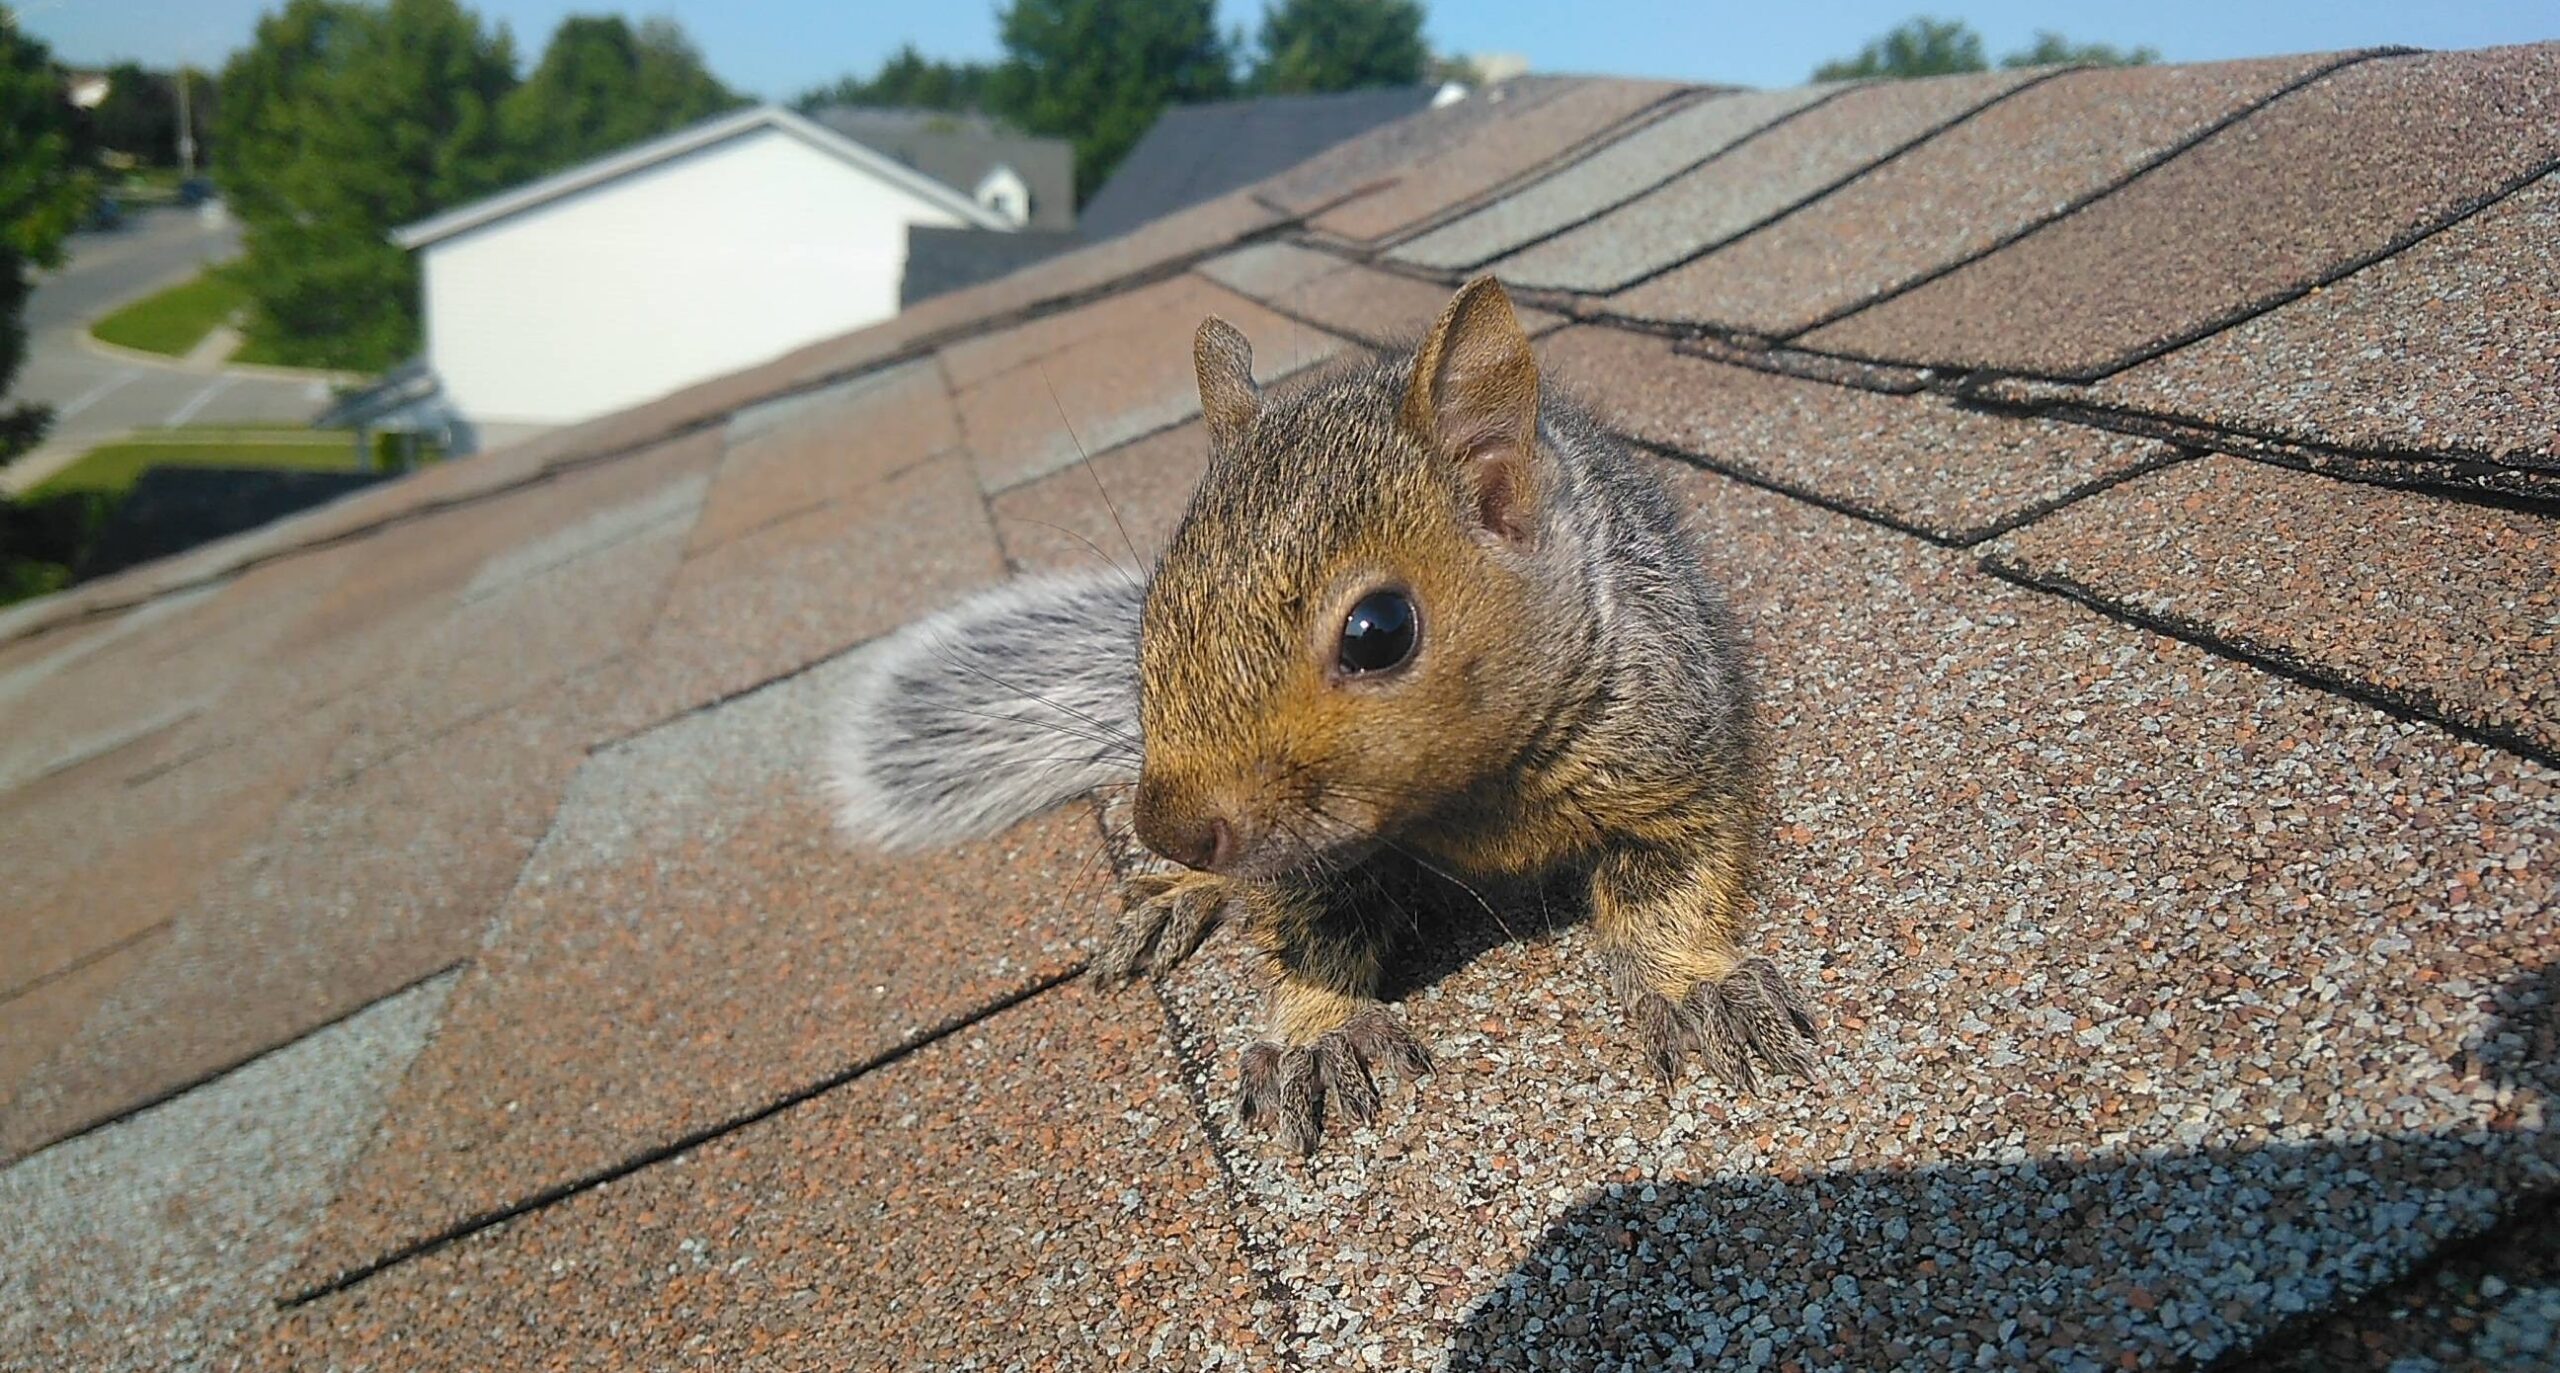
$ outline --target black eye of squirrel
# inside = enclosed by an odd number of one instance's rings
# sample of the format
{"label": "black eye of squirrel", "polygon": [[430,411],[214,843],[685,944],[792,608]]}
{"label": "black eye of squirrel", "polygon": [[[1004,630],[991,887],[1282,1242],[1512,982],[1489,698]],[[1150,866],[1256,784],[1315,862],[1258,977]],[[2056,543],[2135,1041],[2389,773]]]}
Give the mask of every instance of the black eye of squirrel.
{"label": "black eye of squirrel", "polygon": [[1355,675],[1382,672],[1402,664],[1411,656],[1416,642],[1416,613],[1408,596],[1392,589],[1370,592],[1355,604],[1346,618],[1339,647],[1339,663],[1344,674]]}

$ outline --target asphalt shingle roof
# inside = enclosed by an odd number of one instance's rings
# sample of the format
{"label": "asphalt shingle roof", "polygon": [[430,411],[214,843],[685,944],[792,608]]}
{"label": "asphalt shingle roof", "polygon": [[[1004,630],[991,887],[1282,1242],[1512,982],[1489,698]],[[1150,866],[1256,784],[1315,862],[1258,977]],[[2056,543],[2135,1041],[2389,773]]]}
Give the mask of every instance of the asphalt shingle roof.
{"label": "asphalt shingle roof", "polygon": [[[1383,127],[1263,182],[759,367],[0,613],[0,1208],[0,1366],[407,1369],[545,1365],[1458,1367],[1793,1366],[2326,1367],[2403,1353],[2522,1369],[2551,1261],[2526,1241],[2560,1194],[2560,1006],[2560,455],[2553,446],[2560,45],[2464,54],[2371,53],[2115,72],[2042,71],[1770,95],[1539,77]],[[1624,1040],[1569,902],[1453,900],[1401,1003],[1441,1070],[1302,1164],[1235,1122],[1231,1065],[1255,1032],[1252,959],[1220,940],[1161,987],[1105,996],[1076,975],[1113,912],[1094,813],[1078,804],[972,848],[893,861],[837,845],[812,781],[812,718],[881,634],[1015,572],[1150,559],[1203,469],[1188,340],[1207,312],[1243,326],[1268,383],[1417,331],[1484,259],[1518,282],[1543,365],[1656,463],[1734,595],[1759,662],[1775,804],[1756,945],[1812,993],[1826,1024],[1820,1080],[1754,1097],[1651,1085]],[[2522,1254],[2493,1293],[2475,1254]]]}

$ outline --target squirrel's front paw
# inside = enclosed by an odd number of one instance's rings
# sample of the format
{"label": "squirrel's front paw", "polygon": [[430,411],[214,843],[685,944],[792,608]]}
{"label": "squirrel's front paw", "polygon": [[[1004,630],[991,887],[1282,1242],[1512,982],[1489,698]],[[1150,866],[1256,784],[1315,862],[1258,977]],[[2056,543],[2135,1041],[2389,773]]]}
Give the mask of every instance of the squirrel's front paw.
{"label": "squirrel's front paw", "polygon": [[1134,874],[1121,882],[1125,909],[1109,940],[1093,959],[1092,973],[1105,987],[1125,986],[1143,973],[1161,978],[1197,950],[1224,916],[1232,894],[1228,880],[1215,874],[1184,870],[1171,872]]}
{"label": "squirrel's front paw", "polygon": [[1432,1071],[1430,1056],[1398,1016],[1383,1006],[1372,1005],[1309,1044],[1294,1047],[1265,1041],[1248,1048],[1241,1063],[1240,1116],[1245,1125],[1276,1129],[1288,1146],[1300,1155],[1312,1154],[1320,1138],[1328,1100],[1334,1110],[1360,1124],[1374,1119],[1379,1101],[1376,1073],[1391,1065],[1409,1081]]}
{"label": "squirrel's front paw", "polygon": [[1756,1058],[1782,1074],[1811,1077],[1816,1026],[1808,1007],[1768,960],[1756,957],[1742,962],[1721,981],[1701,981],[1678,1001],[1650,991],[1635,997],[1629,1008],[1632,1029],[1652,1068],[1667,1083],[1675,1081],[1682,1052],[1694,1052],[1707,1070],[1749,1094],[1757,1091]]}

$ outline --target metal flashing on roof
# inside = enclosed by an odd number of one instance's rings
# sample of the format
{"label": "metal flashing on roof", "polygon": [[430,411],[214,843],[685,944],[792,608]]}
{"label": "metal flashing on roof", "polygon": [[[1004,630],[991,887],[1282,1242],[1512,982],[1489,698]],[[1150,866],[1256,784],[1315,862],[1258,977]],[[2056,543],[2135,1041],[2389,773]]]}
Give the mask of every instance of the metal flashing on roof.
{"label": "metal flashing on roof", "polygon": [[727,114],[391,231],[390,240],[401,248],[414,250],[468,232],[562,198],[762,129],[778,130],[930,202],[980,228],[1005,232],[1013,227],[1004,217],[978,204],[965,193],[904,166],[874,150],[780,106],[767,104]]}

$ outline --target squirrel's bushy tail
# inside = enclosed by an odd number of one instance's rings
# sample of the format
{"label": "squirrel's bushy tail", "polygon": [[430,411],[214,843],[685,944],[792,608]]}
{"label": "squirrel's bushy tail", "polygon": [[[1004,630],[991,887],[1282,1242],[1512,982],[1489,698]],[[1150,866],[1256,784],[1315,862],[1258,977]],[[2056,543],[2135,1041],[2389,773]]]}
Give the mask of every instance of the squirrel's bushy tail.
{"label": "squirrel's bushy tail", "polygon": [[1139,761],[1137,644],[1144,586],[1126,573],[1019,580],[909,626],[883,643],[836,713],[826,747],[826,778],[840,825],[849,836],[886,850],[914,849],[982,837],[1098,786],[1136,779]]}

